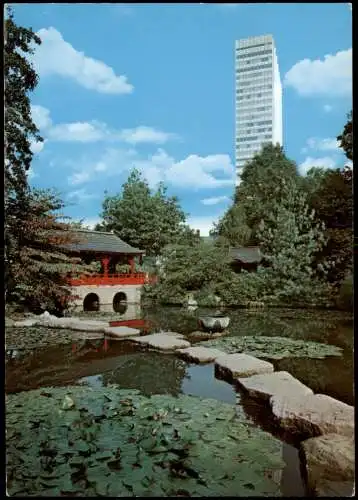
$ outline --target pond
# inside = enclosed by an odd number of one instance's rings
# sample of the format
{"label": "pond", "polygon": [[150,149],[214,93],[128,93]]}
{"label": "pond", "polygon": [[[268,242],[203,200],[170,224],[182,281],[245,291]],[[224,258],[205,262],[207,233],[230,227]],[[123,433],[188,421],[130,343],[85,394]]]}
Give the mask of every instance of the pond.
{"label": "pond", "polygon": [[[278,435],[266,411],[237,392],[233,386],[215,377],[213,364],[197,365],[187,363],[170,354],[164,354],[146,350],[128,341],[106,340],[74,340],[68,343],[68,332],[52,330],[51,336],[66,337],[67,343],[58,342],[28,350],[32,335],[46,337],[48,329],[27,329],[27,338],[23,339],[25,331],[9,327],[7,331],[7,345],[11,345],[6,364],[6,393],[11,394],[48,387],[66,387],[75,385],[92,388],[93,390],[109,388],[114,384],[123,389],[139,390],[143,396],[160,395],[170,395],[177,398],[186,395],[215,400],[233,406],[243,419],[282,441],[282,457],[284,464],[280,478],[280,494],[286,496],[304,496],[304,489],[300,474],[297,445],[293,438]],[[233,310],[227,311],[231,319],[229,330],[229,337],[251,336],[282,337],[335,345],[343,349],[343,356],[320,359],[312,359],[295,357],[272,361],[276,369],[285,370],[317,392],[329,395],[349,404],[354,404],[353,377],[353,320],[351,315],[332,311],[271,309],[263,311]],[[146,332],[171,331],[187,334],[198,329],[198,316],[209,311],[201,309],[190,313],[181,308],[141,308],[132,306],[122,313],[86,313],[81,316],[125,322],[130,325],[134,323]]]}

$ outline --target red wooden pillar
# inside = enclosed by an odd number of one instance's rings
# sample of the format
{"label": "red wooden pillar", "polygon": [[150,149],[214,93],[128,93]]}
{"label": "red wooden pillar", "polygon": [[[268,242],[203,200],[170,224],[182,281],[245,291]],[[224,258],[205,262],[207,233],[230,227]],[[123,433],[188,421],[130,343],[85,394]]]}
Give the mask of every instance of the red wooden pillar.
{"label": "red wooden pillar", "polygon": [[107,277],[108,277],[108,268],[110,260],[109,257],[103,257],[102,259],[102,263],[104,271],[104,276]]}
{"label": "red wooden pillar", "polygon": [[130,272],[133,274],[135,271],[135,265],[134,258],[132,255],[129,259],[130,268]]}

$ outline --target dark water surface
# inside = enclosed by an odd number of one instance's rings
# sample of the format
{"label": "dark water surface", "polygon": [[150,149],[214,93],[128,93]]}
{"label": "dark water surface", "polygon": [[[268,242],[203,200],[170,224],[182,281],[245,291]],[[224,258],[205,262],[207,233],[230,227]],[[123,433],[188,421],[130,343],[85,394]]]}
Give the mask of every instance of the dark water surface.
{"label": "dark water surface", "polygon": [[[75,384],[82,384],[96,387],[117,384],[122,388],[139,389],[144,395],[159,394],[169,394],[176,396],[181,393],[214,399],[232,404],[244,410],[248,417],[265,430],[275,433],[270,427],[268,415],[238,393],[232,385],[215,378],[213,364],[195,365],[184,362],[173,355],[148,351],[128,341],[102,340],[75,340],[70,344],[63,344],[28,350],[12,351],[7,358],[6,369],[6,391],[9,393],[49,386],[63,386]],[[251,335],[282,336],[291,338],[316,341],[336,345],[344,349],[342,357],[319,360],[314,359],[288,358],[274,362],[275,369],[286,370],[316,392],[327,394],[349,404],[354,404],[353,377],[353,320],[351,315],[338,312],[325,311],[279,310],[273,309],[260,312],[241,310],[228,311],[231,321],[229,328],[231,336]],[[128,309],[123,315],[98,313],[85,315],[97,319],[120,320],[145,319],[147,331],[171,330],[186,334],[198,329],[198,316],[208,311],[202,310],[189,313],[179,308],[162,308],[152,309]],[[282,478],[281,487],[283,496],[304,496],[297,449],[286,439],[283,449],[283,455],[286,465]],[[19,342],[23,347],[25,342]]]}

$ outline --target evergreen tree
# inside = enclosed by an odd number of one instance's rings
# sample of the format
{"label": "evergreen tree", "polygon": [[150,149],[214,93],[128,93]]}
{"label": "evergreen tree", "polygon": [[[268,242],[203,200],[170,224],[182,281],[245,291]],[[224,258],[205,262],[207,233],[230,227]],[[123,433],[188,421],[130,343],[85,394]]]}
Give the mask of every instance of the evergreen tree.
{"label": "evergreen tree", "polygon": [[120,194],[113,196],[106,196],[103,205],[102,217],[104,221],[102,227],[106,230],[114,230],[118,236],[131,245],[146,251],[147,255],[158,255],[166,245],[180,239],[186,231],[184,226],[185,215],[179,205],[177,197],[168,197],[166,188],[163,184],[159,185],[156,191],[152,193],[147,182],[138,170],[134,169],[123,186]]}
{"label": "evergreen tree", "polygon": [[[315,291],[319,293],[324,288],[312,266],[316,255],[326,245],[326,239],[324,235],[324,225],[315,221],[314,212],[309,209],[306,195],[293,183],[289,183],[284,186],[284,194],[278,202],[272,204],[272,211],[266,216],[266,221],[262,220],[257,234],[265,261],[269,264],[266,281],[269,293],[279,299],[290,300],[308,300]],[[325,274],[325,265],[321,262],[320,269],[321,274]]]}

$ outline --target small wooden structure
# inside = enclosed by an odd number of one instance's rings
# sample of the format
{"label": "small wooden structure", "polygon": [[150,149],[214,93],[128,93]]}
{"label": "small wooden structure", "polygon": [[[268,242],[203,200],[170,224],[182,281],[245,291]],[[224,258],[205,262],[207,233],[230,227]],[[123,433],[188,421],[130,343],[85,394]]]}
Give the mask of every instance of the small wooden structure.
{"label": "small wooden structure", "polygon": [[[77,242],[66,246],[72,255],[78,255],[87,265],[96,260],[101,263],[101,271],[91,276],[85,276],[78,278],[70,278],[70,282],[72,286],[87,285],[140,285],[146,283],[146,274],[142,272],[136,272],[136,258],[141,265],[143,256],[145,252],[126,243],[122,240],[113,232],[106,232],[87,230],[75,230],[75,237]],[[116,264],[129,264],[129,272],[125,273],[116,273]]]}
{"label": "small wooden structure", "polygon": [[256,271],[259,264],[262,262],[263,258],[259,246],[250,246],[246,247],[242,246],[242,247],[231,248],[229,252],[230,256],[232,260],[231,264],[233,271],[239,272],[243,269],[249,271]]}

